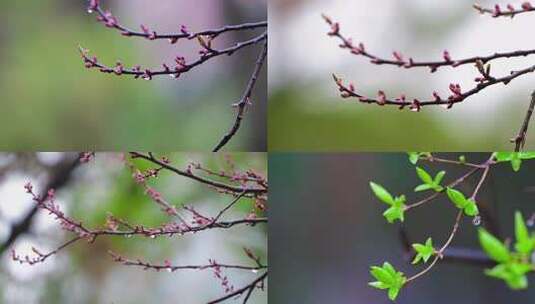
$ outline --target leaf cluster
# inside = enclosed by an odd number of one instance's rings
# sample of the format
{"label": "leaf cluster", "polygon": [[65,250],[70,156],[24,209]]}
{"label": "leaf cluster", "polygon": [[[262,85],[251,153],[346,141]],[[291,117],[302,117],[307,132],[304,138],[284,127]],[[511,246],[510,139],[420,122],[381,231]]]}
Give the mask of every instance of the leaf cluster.
{"label": "leaf cluster", "polygon": [[535,265],[532,263],[530,258],[535,248],[535,235],[528,232],[525,222],[520,212],[515,212],[515,233],[516,241],[514,245],[514,251],[510,250],[504,243],[481,227],[478,232],[481,246],[487,255],[498,264],[494,267],[485,271],[486,275],[505,281],[508,286],[513,289],[525,289],[529,286],[526,274],[535,270]]}

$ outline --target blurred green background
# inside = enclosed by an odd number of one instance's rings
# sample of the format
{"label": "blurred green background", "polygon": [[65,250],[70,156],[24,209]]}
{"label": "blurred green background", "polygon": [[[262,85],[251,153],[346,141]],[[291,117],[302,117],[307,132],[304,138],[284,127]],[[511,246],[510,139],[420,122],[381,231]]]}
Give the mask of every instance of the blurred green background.
{"label": "blurred green background", "polygon": [[[409,276],[424,268],[410,265],[411,256],[407,255],[400,232],[401,223],[389,224],[382,215],[386,205],[378,201],[370,189],[369,182],[373,181],[381,184],[393,194],[406,194],[408,204],[429,195],[411,192],[420,182],[405,153],[312,154],[270,153],[269,159],[271,188],[270,201],[271,208],[269,230],[270,266],[273,270],[270,277],[270,300],[274,303],[306,303],[310,304],[337,303],[392,303],[383,292],[366,285],[372,279],[368,267],[388,261]],[[502,303],[532,303],[535,299],[535,275],[529,274],[529,289],[524,291],[512,291],[501,281],[485,276],[483,265],[444,260],[436,265],[431,271],[402,290],[396,302],[401,304]],[[535,161],[525,161],[520,171],[515,173],[507,162],[493,167],[478,196],[478,204],[483,212],[481,225],[494,232],[502,239],[514,236],[513,211],[520,210],[527,219],[535,213]],[[411,243],[423,242],[431,235],[435,244],[442,244],[448,236],[455,220],[456,209],[446,197],[442,196],[431,203],[415,209],[405,215],[404,227]],[[464,217],[451,248],[479,251],[476,228],[472,220]],[[448,183],[467,171],[456,166],[423,162],[417,164],[433,174],[442,169],[448,171],[443,181]],[[474,176],[457,188],[465,193],[471,193],[479,180]],[[467,153],[466,160],[473,162],[484,162],[490,155]],[[456,160],[459,154],[436,154]]]}
{"label": "blurred green background", "polygon": [[[327,36],[328,27],[319,15],[323,13],[340,22],[342,32],[356,42],[363,41],[370,52],[389,58],[394,50],[421,60],[440,60],[443,49],[448,49],[454,58],[491,54],[495,52],[535,48],[535,41],[529,39],[533,17],[528,14],[513,18],[496,19],[489,17],[480,17],[472,7],[473,2],[464,0],[440,1],[414,0],[331,0],[275,0],[270,3],[270,52],[268,134],[270,151],[399,151],[414,150],[437,151],[480,151],[511,150],[515,147],[508,140],[516,135],[524,118],[533,89],[533,74],[511,82],[508,86],[496,85],[447,111],[440,107],[425,107],[420,114],[394,108],[360,104],[354,99],[342,99],[332,79],[333,72],[347,82],[354,82],[358,90],[366,95],[375,96],[380,88],[390,96],[398,96],[402,93],[421,99],[436,90],[443,96],[447,96],[449,83],[460,83],[463,89],[473,88],[477,71],[471,66],[456,69],[444,68],[431,75],[426,69],[402,69],[395,67],[371,65],[367,59],[352,55],[338,47],[339,41]],[[533,65],[533,57],[514,60],[501,60],[491,64],[494,75],[508,75],[509,71]],[[535,126],[528,133],[527,150],[535,148]],[[505,4],[512,1],[478,1],[483,5]]]}
{"label": "blurred green background", "polygon": [[[266,263],[267,259],[267,224],[253,227],[241,226],[226,230],[216,230],[170,238],[163,237],[154,239],[143,237],[121,238],[100,238],[93,244],[81,242],[60,252],[44,263],[31,266],[19,264],[11,260],[9,250],[14,249],[22,256],[30,254],[32,245],[43,252],[53,249],[72,236],[63,231],[53,217],[42,211],[37,212],[30,227],[7,248],[3,247],[15,224],[27,215],[33,204],[22,186],[28,181],[32,182],[37,192],[41,191],[50,176],[55,176],[74,156],[69,153],[35,153],[13,154],[2,153],[0,160],[0,303],[204,303],[224,295],[224,289],[210,270],[165,272],[144,271],[140,268],[122,266],[112,261],[107,252],[111,250],[132,259],[140,258],[145,261],[161,264],[166,258],[174,264],[207,264],[210,258],[222,263],[250,265],[251,261],[244,254],[243,247],[249,248]],[[119,153],[99,153],[93,162],[78,165],[67,179],[67,183],[57,188],[57,202],[68,215],[81,220],[89,227],[102,227],[105,223],[108,212],[133,224],[157,225],[170,220],[133,180],[131,172],[124,166]],[[178,206],[184,204],[192,206],[204,214],[214,215],[229,203],[229,196],[219,194],[206,186],[168,172],[161,172],[158,178],[150,182],[152,187],[159,191],[167,201]],[[237,170],[251,170],[267,176],[267,155],[262,153],[209,154],[167,153],[175,166],[183,169],[192,161],[217,171],[229,168],[228,158],[233,160]],[[257,276],[250,272],[223,270],[223,274],[228,276],[231,284],[238,288],[252,281]],[[225,220],[244,217],[251,212],[254,202],[249,199],[243,199],[225,216]],[[267,303],[267,290],[254,292],[250,303]],[[147,168],[147,162],[135,161],[136,167]],[[227,303],[241,303],[241,299],[233,300]]]}
{"label": "blurred green background", "polygon": [[[138,64],[151,67],[161,66],[162,62],[172,62],[175,55],[195,56],[194,49],[186,42],[174,45],[161,41],[152,42],[144,40],[126,38],[96,22],[94,16],[86,13],[86,0],[48,0],[35,2],[3,0],[0,15],[0,97],[2,117],[0,121],[0,148],[11,150],[78,150],[84,147],[103,150],[130,150],[139,149],[205,151],[212,148],[233,123],[235,114],[231,104],[240,98],[252,70],[260,47],[245,50],[231,57],[218,58],[177,80],[161,77],[149,82],[126,77],[118,77],[85,69],[77,49],[79,44],[90,50],[103,62],[113,65],[118,58],[127,66]],[[143,23],[158,31],[177,31],[180,24],[188,24],[192,30],[217,27],[228,24],[266,20],[266,1],[223,1],[213,0],[187,1],[164,0],[157,3],[143,0],[117,1],[102,1],[103,7],[108,8],[132,29]],[[266,68],[254,95],[254,105],[250,109],[242,129],[227,149],[232,150],[265,151]],[[254,32],[226,35],[221,41],[227,45],[238,39],[248,39]]]}

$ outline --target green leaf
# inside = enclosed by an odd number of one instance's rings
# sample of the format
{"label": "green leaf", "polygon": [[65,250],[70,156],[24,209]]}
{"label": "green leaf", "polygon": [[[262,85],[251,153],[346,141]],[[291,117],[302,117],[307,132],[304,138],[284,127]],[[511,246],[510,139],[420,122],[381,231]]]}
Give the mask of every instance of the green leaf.
{"label": "green leaf", "polygon": [[459,191],[452,188],[447,188],[447,194],[450,200],[454,203],[456,207],[460,209],[468,216],[475,216],[479,214],[479,211],[477,205],[475,201],[471,199],[466,199],[466,198],[463,193]]}
{"label": "green leaf", "polygon": [[431,176],[423,169],[419,167],[416,167],[416,170],[417,174],[422,181],[423,182],[426,184],[433,184],[433,180]]}
{"label": "green leaf", "polygon": [[492,235],[483,228],[478,229],[479,240],[482,247],[485,252],[490,258],[499,263],[508,262],[511,258],[509,251],[505,245],[499,240]]}
{"label": "green leaf", "polygon": [[485,274],[492,277],[500,279],[505,281],[510,288],[516,290],[521,289],[525,289],[528,287],[528,283],[527,279],[525,275],[531,270],[531,265],[529,264],[518,262],[508,263],[500,264],[490,269],[485,270]]}
{"label": "green leaf", "polygon": [[464,213],[468,216],[475,216],[479,214],[479,211],[475,201],[474,201],[470,199],[466,201],[467,203],[464,208]]}
{"label": "green leaf", "polygon": [[534,240],[530,236],[523,218],[520,212],[516,211],[515,214],[515,232],[516,240],[515,247],[516,251],[520,253],[525,255],[529,255],[533,251],[534,247]]}
{"label": "green leaf", "polygon": [[417,243],[412,245],[412,246],[417,253],[412,263],[413,264],[417,264],[421,259],[425,264],[435,252],[435,250],[432,243],[432,239],[428,238],[426,241],[425,245]]}
{"label": "green leaf", "polygon": [[388,289],[389,287],[389,285],[385,283],[378,281],[374,281],[376,282],[369,282],[368,285],[375,288],[380,289]]}
{"label": "green leaf", "polygon": [[417,192],[429,190],[436,190],[434,191],[439,192],[443,191],[443,187],[440,184],[446,172],[442,171],[438,172],[434,179],[423,169],[419,167],[415,167],[419,178],[425,183],[418,186],[413,191]]}
{"label": "green leaf", "polygon": [[432,188],[437,192],[442,192],[444,188],[441,186],[437,185]]}
{"label": "green leaf", "polygon": [[385,262],[382,267],[376,266],[372,266],[370,271],[371,275],[378,281],[371,282],[367,284],[372,287],[383,290],[388,288],[388,295],[389,299],[394,300],[397,298],[401,289],[406,282],[406,278],[402,272],[397,272],[392,265],[387,262]]}
{"label": "green leaf", "polygon": [[394,301],[397,297],[399,293],[401,288],[393,287],[388,290],[388,296],[390,300]]}
{"label": "green leaf", "polygon": [[402,223],[404,220],[404,207],[393,206],[389,208],[383,213],[383,216],[387,219],[388,223],[392,223],[396,220],[400,220]]}
{"label": "green leaf", "polygon": [[462,209],[467,205],[467,201],[463,193],[457,190],[448,187],[447,190],[447,195],[452,202],[454,203],[457,208]]}
{"label": "green leaf", "polygon": [[420,155],[420,153],[416,152],[408,152],[409,158],[410,163],[414,165],[418,162]]}
{"label": "green leaf", "polygon": [[418,186],[413,190],[416,192],[426,191],[427,190],[434,189],[434,186],[429,184],[422,184]]}
{"label": "green leaf", "polygon": [[515,172],[519,171],[522,163],[522,160],[535,158],[535,153],[533,152],[497,152],[495,155],[496,161],[501,162],[510,161],[512,167]]}
{"label": "green leaf", "polygon": [[513,154],[515,154],[515,152],[497,152],[495,155],[495,157],[498,162],[502,162],[511,161],[512,157],[513,159]]}
{"label": "green leaf", "polygon": [[391,194],[385,189],[380,185],[373,182],[370,182],[370,186],[372,190],[378,199],[389,205],[393,205],[394,204],[394,200]]}
{"label": "green leaf", "polygon": [[535,152],[520,152],[519,157],[519,158],[524,160],[529,159],[534,159],[535,157]]}
{"label": "green leaf", "polygon": [[373,277],[376,279],[380,282],[388,286],[394,283],[394,280],[392,274],[384,268],[386,266],[381,267],[377,266],[372,266],[370,271]]}
{"label": "green leaf", "polygon": [[512,156],[511,163],[512,167],[515,172],[518,172],[520,169],[522,163],[522,159],[519,157],[519,153],[514,153]]}
{"label": "green leaf", "polygon": [[404,212],[406,207],[405,203],[406,199],[404,195],[402,195],[394,198],[390,208],[387,209],[383,214],[383,215],[387,220],[389,223],[393,223],[396,220],[400,220],[402,223],[404,220]]}
{"label": "green leaf", "polygon": [[440,171],[440,173],[439,171],[435,177],[434,182],[435,185],[440,185],[441,181],[442,181],[446,173],[445,171]]}

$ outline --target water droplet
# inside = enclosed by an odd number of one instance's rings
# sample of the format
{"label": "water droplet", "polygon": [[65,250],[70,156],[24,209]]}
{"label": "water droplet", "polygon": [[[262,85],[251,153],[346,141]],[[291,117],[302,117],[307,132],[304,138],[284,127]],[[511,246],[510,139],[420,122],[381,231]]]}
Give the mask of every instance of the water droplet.
{"label": "water droplet", "polygon": [[167,270],[170,274],[173,270],[170,266],[168,269],[167,267]]}
{"label": "water droplet", "polygon": [[255,274],[258,273],[258,269],[252,269],[251,272]]}
{"label": "water droplet", "polygon": [[130,238],[133,236],[130,234],[125,234],[124,237],[126,238]]}
{"label": "water droplet", "polygon": [[91,14],[93,13],[93,10],[90,8],[88,8],[87,11],[90,15]]}
{"label": "water droplet", "polygon": [[473,220],[473,225],[478,226],[481,224],[481,217],[478,215],[474,217]]}
{"label": "water droplet", "polygon": [[155,239],[156,237],[156,235],[151,235],[150,238]]}

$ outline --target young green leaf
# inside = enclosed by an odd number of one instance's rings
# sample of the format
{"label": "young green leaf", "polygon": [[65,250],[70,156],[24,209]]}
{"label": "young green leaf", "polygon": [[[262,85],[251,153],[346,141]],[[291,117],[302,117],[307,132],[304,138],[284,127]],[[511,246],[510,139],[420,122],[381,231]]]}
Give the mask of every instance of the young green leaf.
{"label": "young green leaf", "polygon": [[496,161],[501,162],[511,161],[512,158],[514,153],[516,152],[497,152],[496,154],[495,152],[495,157]]}
{"label": "young green leaf", "polygon": [[455,204],[456,207],[462,210],[463,210],[464,214],[468,216],[475,216],[479,214],[479,211],[477,205],[475,201],[471,199],[466,199],[466,198],[463,193],[459,191],[452,188],[447,188],[447,195],[451,201]]}
{"label": "young green leaf", "polygon": [[387,209],[383,214],[383,215],[387,220],[389,223],[393,223],[396,220],[400,220],[402,223],[404,220],[404,213],[406,205],[405,204],[406,199],[404,195],[395,198],[393,203],[390,208]]}
{"label": "young green leaf", "polygon": [[441,182],[446,173],[445,171],[440,171],[440,173],[439,171],[435,177],[434,182],[435,185],[440,185]]}
{"label": "young green leaf", "polygon": [[521,159],[525,160],[530,159],[535,159],[535,152],[520,152],[520,155],[519,155]]}
{"label": "young green leaf", "polygon": [[411,164],[416,165],[417,161],[418,162],[420,155],[420,153],[416,152],[408,152],[409,160]]}
{"label": "young green leaf", "polygon": [[518,172],[520,170],[522,162],[522,159],[520,158],[518,153],[514,153],[513,156],[512,160],[511,158],[511,163],[513,170],[513,171]]}
{"label": "young green leaf", "polygon": [[371,275],[378,281],[367,283],[372,287],[384,290],[384,289],[388,289],[388,296],[392,301],[396,299],[401,289],[405,283],[406,279],[403,273],[396,271],[392,265],[387,262],[385,262],[382,267],[376,266],[372,266],[370,270]]}
{"label": "young green leaf", "polygon": [[425,264],[435,252],[435,250],[432,243],[432,239],[428,238],[426,241],[425,245],[423,244],[419,244],[417,243],[412,245],[417,254],[412,262],[412,264],[417,264],[421,259]]}
{"label": "young green leaf", "polygon": [[515,247],[516,251],[520,253],[525,255],[529,255],[533,250],[535,245],[534,240],[530,236],[523,218],[520,212],[516,211],[515,214],[515,232],[516,240]]}
{"label": "young green leaf", "polygon": [[390,193],[383,187],[380,185],[373,182],[370,182],[370,186],[376,197],[385,203],[389,205],[393,205],[394,203],[394,199]]}
{"label": "young green leaf", "polygon": [[423,169],[419,167],[416,167],[417,174],[420,179],[426,184],[433,184],[433,180],[431,176]]}
{"label": "young green leaf", "polygon": [[405,200],[406,200],[404,195],[399,196],[394,198],[385,188],[380,185],[370,181],[370,186],[372,190],[377,198],[390,206],[383,214],[389,223],[393,223],[396,220],[404,221]]}
{"label": "young green leaf", "polygon": [[422,156],[426,157],[430,157],[433,155],[429,152],[408,152],[409,162],[414,165],[416,165],[416,164]]}
{"label": "young green leaf", "polygon": [[440,184],[445,174],[445,171],[442,171],[438,172],[434,179],[433,179],[429,173],[428,173],[423,169],[419,167],[416,167],[417,174],[424,184],[419,185],[413,190],[416,192],[424,191],[429,190],[434,190],[438,192],[439,192],[443,191],[443,187]]}
{"label": "young green leaf", "polygon": [[500,279],[505,281],[510,288],[515,290],[524,289],[528,288],[528,282],[526,276],[526,274],[531,271],[532,265],[520,262],[511,262],[497,265],[491,269],[485,270],[485,274],[492,277]]}
{"label": "young green leaf", "polygon": [[496,152],[495,157],[496,161],[501,162],[503,162],[510,161],[512,167],[515,172],[520,170],[521,164],[522,164],[522,160],[531,159],[535,158],[535,153],[533,152]]}
{"label": "young green leaf", "polygon": [[479,214],[479,211],[476,202],[470,199],[465,202],[467,202],[463,210],[466,216],[475,216]]}
{"label": "young green leaf", "polygon": [[511,258],[510,252],[504,244],[483,228],[479,228],[478,232],[480,244],[485,252],[490,258],[499,263],[503,263],[508,262]]}
{"label": "young green leaf", "polygon": [[397,297],[401,289],[400,287],[391,287],[388,291],[388,296],[390,300],[394,301]]}
{"label": "young green leaf", "polygon": [[467,205],[467,201],[463,193],[457,190],[448,187],[446,191],[449,198],[455,205],[457,208],[462,209]]}
{"label": "young green leaf", "polygon": [[425,191],[427,190],[434,189],[434,186],[429,184],[422,184],[415,187],[414,191],[417,192]]}

